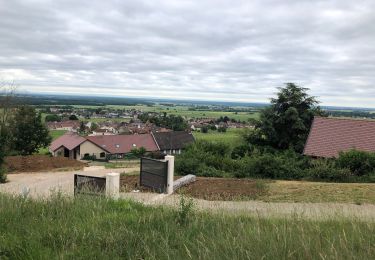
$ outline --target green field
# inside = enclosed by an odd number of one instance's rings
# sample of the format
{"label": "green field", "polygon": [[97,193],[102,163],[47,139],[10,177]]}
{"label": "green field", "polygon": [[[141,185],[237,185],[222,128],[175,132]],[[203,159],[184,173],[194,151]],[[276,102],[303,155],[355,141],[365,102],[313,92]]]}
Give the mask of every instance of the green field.
{"label": "green field", "polygon": [[[49,133],[52,138],[52,141],[63,135],[68,131],[65,130],[50,130]],[[44,147],[46,148],[40,148],[38,152],[36,153],[39,154],[47,154],[49,153],[48,148],[49,147]]]}
{"label": "green field", "polygon": [[[114,105],[109,105],[100,108],[124,109],[128,110],[132,109],[139,110],[145,112],[154,112],[161,113],[165,112],[168,114],[179,115],[184,117],[188,119],[191,118],[218,118],[222,116],[227,116],[234,119],[242,121],[246,121],[251,118],[257,119],[259,116],[259,112],[233,112],[209,111],[211,110],[203,111],[191,111],[188,106],[176,106],[172,107],[160,105],[151,106],[143,105],[126,106]],[[81,108],[98,108],[93,106],[86,106],[74,105],[74,107]]]}
{"label": "green field", "polygon": [[228,128],[226,132],[222,133],[215,131],[209,130],[208,133],[194,132],[193,133],[194,137],[198,140],[204,140],[212,142],[222,142],[228,144],[232,146],[237,146],[243,143],[243,139],[242,135],[247,131],[249,130],[245,129],[232,129]]}
{"label": "green field", "polygon": [[84,198],[65,198],[57,194],[54,198],[43,201],[33,201],[19,197],[15,198],[0,194],[0,259],[7,259],[375,259],[375,226],[373,222],[367,223],[354,219],[342,219],[338,216],[334,219],[322,221],[305,220],[297,216],[290,218],[265,218],[240,215],[236,216],[199,212],[186,203],[178,209],[159,207],[148,207],[129,201],[110,201],[94,197]]}

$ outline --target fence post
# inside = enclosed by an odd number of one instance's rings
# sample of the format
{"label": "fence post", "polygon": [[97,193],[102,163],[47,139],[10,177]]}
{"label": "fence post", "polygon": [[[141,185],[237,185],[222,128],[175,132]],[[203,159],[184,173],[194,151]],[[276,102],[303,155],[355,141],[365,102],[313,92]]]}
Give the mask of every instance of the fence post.
{"label": "fence post", "polygon": [[174,156],[168,155],[166,157],[165,155],[165,160],[168,161],[167,181],[167,188],[166,193],[168,194],[172,194],[173,192],[174,173]]}
{"label": "fence post", "polygon": [[108,173],[106,176],[106,196],[113,199],[117,199],[119,198],[120,180],[120,174],[118,173]]}

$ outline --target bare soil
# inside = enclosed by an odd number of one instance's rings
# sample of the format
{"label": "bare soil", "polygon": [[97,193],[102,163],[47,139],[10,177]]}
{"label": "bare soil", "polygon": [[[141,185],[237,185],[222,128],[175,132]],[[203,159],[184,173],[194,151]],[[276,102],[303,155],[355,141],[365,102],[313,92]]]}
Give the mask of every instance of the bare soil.
{"label": "bare soil", "polygon": [[[243,179],[223,178],[219,178],[197,177],[197,181],[177,190],[176,193],[190,196],[195,198],[207,200],[223,200],[227,201],[236,200],[244,200],[255,199],[262,195],[266,192],[266,185],[261,181]],[[139,190],[145,192],[152,192],[152,190],[146,187],[139,186],[139,175],[130,176],[126,175],[122,175],[120,181],[120,186],[123,192],[129,192],[133,190]],[[175,176],[176,180],[182,176]]]}
{"label": "bare soil", "polygon": [[63,157],[52,157],[44,155],[33,155],[29,156],[9,156],[5,158],[5,163],[8,173],[34,172],[40,172],[56,170],[78,170],[82,169],[86,164],[76,160],[70,159]]}

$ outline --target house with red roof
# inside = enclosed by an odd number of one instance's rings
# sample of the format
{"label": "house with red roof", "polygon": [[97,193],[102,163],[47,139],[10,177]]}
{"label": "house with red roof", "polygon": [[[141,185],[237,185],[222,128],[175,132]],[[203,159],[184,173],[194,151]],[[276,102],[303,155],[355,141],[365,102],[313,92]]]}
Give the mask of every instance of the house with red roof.
{"label": "house with red roof", "polygon": [[309,135],[303,153],[309,156],[327,158],[333,158],[338,157],[339,153],[353,149],[370,152],[375,152],[375,120],[365,120],[341,118],[335,118],[315,117],[311,127]]}
{"label": "house with red roof", "polygon": [[53,156],[62,156],[67,157],[73,159],[79,159],[81,158],[80,153],[80,145],[86,141],[86,138],[82,137],[77,134],[73,132],[67,132],[62,136],[58,138],[52,142],[49,148],[49,150]]}
{"label": "house with red roof", "polygon": [[190,143],[195,141],[191,133],[180,131],[176,132],[160,132],[148,134],[122,135],[111,135],[89,136],[84,137],[72,132],[68,132],[51,143],[49,150],[53,156],[61,156],[68,157],[72,159],[82,159],[88,156],[94,156],[98,159],[106,159],[108,155],[114,155],[118,158],[122,158],[125,154],[130,153],[132,149],[144,147],[148,153],[149,152],[160,151],[166,154],[178,154]]}

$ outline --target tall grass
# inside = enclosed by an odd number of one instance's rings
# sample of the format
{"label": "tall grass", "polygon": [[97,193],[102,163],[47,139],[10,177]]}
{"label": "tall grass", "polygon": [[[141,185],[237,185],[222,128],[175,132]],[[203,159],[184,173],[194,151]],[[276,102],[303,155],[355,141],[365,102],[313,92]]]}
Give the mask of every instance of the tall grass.
{"label": "tall grass", "polygon": [[114,259],[122,258],[129,259],[259,259],[346,259],[350,258],[361,259],[375,259],[375,223],[363,223],[356,220],[334,220],[318,222],[298,219],[268,219],[243,216],[212,215],[207,213],[197,212],[190,216],[183,225],[179,223],[181,212],[162,207],[153,208],[126,201],[109,201],[102,198],[87,198],[69,199],[57,195],[47,201],[33,201],[19,197],[15,198],[0,194],[0,258],[21,259]]}

